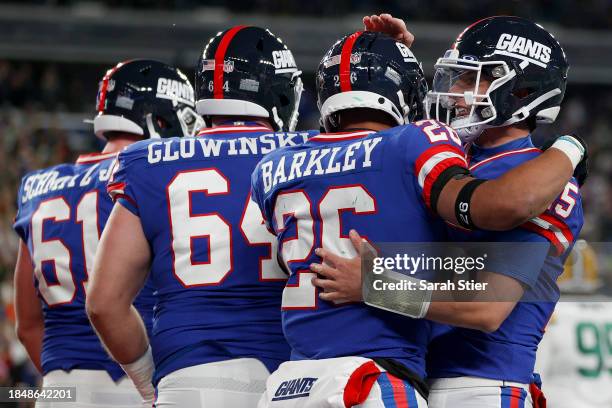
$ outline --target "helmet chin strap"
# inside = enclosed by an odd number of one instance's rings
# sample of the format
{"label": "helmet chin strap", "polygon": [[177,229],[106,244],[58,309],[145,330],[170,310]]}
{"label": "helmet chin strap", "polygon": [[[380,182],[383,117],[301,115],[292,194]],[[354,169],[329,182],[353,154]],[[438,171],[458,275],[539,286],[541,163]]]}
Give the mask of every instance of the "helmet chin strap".
{"label": "helmet chin strap", "polygon": [[461,140],[464,144],[468,144],[472,142],[478,138],[482,134],[484,130],[484,125],[478,125],[459,129],[456,131]]}
{"label": "helmet chin strap", "polygon": [[283,121],[278,114],[278,111],[276,106],[275,105],[272,109],[272,114],[274,122],[277,126],[280,132],[281,130],[282,132],[284,123]]}
{"label": "helmet chin strap", "polygon": [[478,138],[483,132],[486,128],[491,127],[484,124],[477,125],[471,126],[461,127],[457,129],[456,127],[463,126],[468,123],[480,121],[480,120],[475,114],[470,116],[455,120],[452,121],[451,125],[456,131],[461,140],[465,144],[469,144]]}
{"label": "helmet chin strap", "polygon": [[158,139],[162,137],[157,133],[153,124],[152,114],[148,113],[150,114],[147,114],[145,119],[146,121],[147,130],[150,138],[156,138]]}

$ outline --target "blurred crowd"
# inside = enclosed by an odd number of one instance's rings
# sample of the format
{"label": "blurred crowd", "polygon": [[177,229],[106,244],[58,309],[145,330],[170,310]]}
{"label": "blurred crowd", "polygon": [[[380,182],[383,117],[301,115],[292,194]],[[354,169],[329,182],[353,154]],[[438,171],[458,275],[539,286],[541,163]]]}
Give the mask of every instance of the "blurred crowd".
{"label": "blurred crowd", "polygon": [[[592,29],[608,29],[612,24],[612,3],[608,0],[516,0],[501,2],[494,0],[478,0],[464,1],[442,0],[311,0],[306,2],[281,0],[234,0],[230,2],[223,0],[208,0],[204,2],[196,0],[89,0],[88,4],[96,4],[110,8],[125,8],[155,10],[192,10],[201,7],[218,7],[228,9],[235,13],[256,13],[276,15],[297,15],[333,17],[353,14],[389,12],[413,21],[436,21],[442,16],[444,21],[453,22],[470,22],[483,16],[498,15],[519,15],[536,20],[553,22],[569,27],[588,27]],[[56,6],[70,6],[81,2],[77,0],[11,0],[14,2]]]}

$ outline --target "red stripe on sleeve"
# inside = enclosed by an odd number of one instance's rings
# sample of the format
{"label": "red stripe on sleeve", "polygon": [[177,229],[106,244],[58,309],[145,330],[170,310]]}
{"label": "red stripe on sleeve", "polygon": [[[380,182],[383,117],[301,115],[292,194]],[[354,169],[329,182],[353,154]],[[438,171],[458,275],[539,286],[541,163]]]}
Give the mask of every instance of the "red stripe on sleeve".
{"label": "red stripe on sleeve", "polygon": [[117,183],[108,184],[107,187],[107,193],[112,195],[114,193],[118,192],[122,192],[125,190],[126,184],[125,182],[115,182]]}
{"label": "red stripe on sleeve", "polygon": [[[431,189],[438,177],[443,171],[452,166],[459,166],[463,168],[467,167],[466,162],[456,157],[449,157],[439,162],[429,171],[425,177],[423,185],[423,199],[427,207],[431,210]],[[423,167],[431,158],[437,154],[447,152],[457,154],[462,157],[465,157],[465,153],[457,147],[450,145],[438,145],[428,149],[419,156],[415,162],[414,172],[414,176],[418,179],[421,171]]]}
{"label": "red stripe on sleeve", "polygon": [[461,160],[457,158],[450,158],[443,160],[434,167],[427,175],[424,182],[423,193],[423,198],[427,207],[432,211],[437,212],[436,209],[431,209],[431,190],[436,181],[441,173],[445,170],[453,166],[458,166],[464,168],[466,164]]}
{"label": "red stripe on sleeve", "polygon": [[574,238],[570,228],[568,227],[566,223],[554,216],[545,212],[538,217],[545,221],[546,221],[555,226],[560,230],[569,243],[573,242]]}
{"label": "red stripe on sleeve", "polygon": [[[465,153],[459,148],[451,145],[445,144],[441,145],[435,146],[430,148],[425,151],[419,156],[415,162],[415,176],[419,177],[418,176],[424,164],[433,156],[441,152],[450,152],[458,154],[463,157],[465,157]],[[462,167],[466,167],[466,163],[462,163]]]}

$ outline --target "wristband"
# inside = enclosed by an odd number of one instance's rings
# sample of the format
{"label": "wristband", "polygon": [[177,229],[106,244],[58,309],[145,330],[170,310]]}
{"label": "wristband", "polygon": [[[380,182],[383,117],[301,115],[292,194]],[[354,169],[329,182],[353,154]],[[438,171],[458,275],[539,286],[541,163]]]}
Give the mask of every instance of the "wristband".
{"label": "wristband", "polygon": [[121,366],[133,383],[145,402],[153,402],[155,396],[155,392],[152,383],[152,379],[154,368],[154,364],[151,347],[149,346],[143,355],[134,362],[127,364],[121,364]]}
{"label": "wristband", "polygon": [[[432,291],[428,289],[421,289],[421,284],[422,280],[415,278],[390,270],[386,270],[381,274],[375,274],[371,271],[365,274],[363,278],[363,297],[366,304],[373,307],[417,319],[424,318],[426,315],[431,301]],[[381,287],[392,285],[396,289],[382,290],[376,290],[375,285]]]}
{"label": "wristband", "polygon": [[561,151],[568,157],[571,162],[574,170],[576,168],[584,156],[585,150],[583,146],[576,139],[569,135],[565,135],[558,138],[551,146],[551,148],[555,148]]}
{"label": "wristband", "polygon": [[[370,306],[414,318],[422,318],[426,316],[430,303],[432,294],[431,290],[422,288],[421,284],[422,280],[390,270],[385,269],[381,274],[374,273],[372,266],[373,259],[377,257],[377,251],[367,242],[362,242],[362,293],[364,302]],[[402,288],[399,290],[376,290],[377,285],[383,286],[384,285],[392,285],[396,288]]]}

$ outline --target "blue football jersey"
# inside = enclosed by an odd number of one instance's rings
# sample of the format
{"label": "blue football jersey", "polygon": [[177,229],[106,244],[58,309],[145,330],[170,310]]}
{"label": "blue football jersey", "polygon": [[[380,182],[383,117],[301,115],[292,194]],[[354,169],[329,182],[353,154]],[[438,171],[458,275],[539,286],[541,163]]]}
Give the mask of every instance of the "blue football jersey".
{"label": "blue football jersey", "polygon": [[[530,300],[518,302],[513,310],[497,331],[490,333],[436,324],[436,335],[430,345],[428,357],[428,374],[433,378],[469,376],[526,383],[531,383],[537,348],[560,293],[555,281],[563,270],[563,263],[582,227],[583,217],[580,195],[576,181],[572,179],[562,193],[542,215],[531,220],[517,229],[505,232],[472,231],[468,233],[454,230],[450,234],[454,239],[487,242],[550,242],[550,252],[543,251],[540,255],[530,251],[530,256],[517,256],[513,259],[511,271],[498,271],[519,280],[527,288],[524,298]],[[524,162],[534,158],[541,153],[532,143],[529,136],[492,148],[473,146],[470,151],[470,170],[476,177],[489,179],[498,177]],[[520,272],[539,270],[539,274],[526,274]]]}
{"label": "blue football jersey", "polygon": [[286,276],[276,260],[276,243],[274,237],[266,228],[259,208],[250,199],[250,176],[257,163],[264,155],[279,147],[296,145],[305,141],[312,134],[307,132],[275,133],[261,126],[227,126],[203,130],[197,137],[142,141],[129,147],[119,155],[119,166],[108,186],[109,193],[124,206],[139,217],[152,251],[151,277],[157,290],[157,299],[151,343],[156,368],[154,384],[166,375],[181,368],[212,362],[244,357],[258,358],[272,371],[282,362],[289,358],[289,347],[284,338],[280,321],[280,299]]}
{"label": "blue football jersey", "polygon": [[335,304],[320,300],[311,279],[317,275],[309,271],[309,263],[321,260],[314,253],[314,248],[323,247],[344,256],[354,256],[355,252],[348,238],[348,232],[352,227],[373,242],[428,242],[445,240],[444,224],[428,208],[432,186],[442,171],[451,166],[467,167],[458,137],[453,130],[435,121],[423,121],[375,133],[366,131],[318,135],[312,138],[305,144],[278,150],[265,157],[258,165],[253,175],[253,195],[263,212],[269,227],[277,236],[280,256],[291,273],[284,291],[282,304],[284,332],[292,348],[292,359],[316,359],[350,356],[393,358],[424,378],[426,347],[430,338],[429,321],[410,319],[361,304]]}
{"label": "blue football jersey", "polygon": [[[91,326],[85,311],[85,293],[89,276],[92,272],[94,256],[100,236],[112,208],[112,202],[106,193],[107,184],[117,153],[81,155],[75,164],[63,164],[29,173],[23,178],[18,195],[18,210],[13,227],[27,245],[34,265],[34,283],[42,305],[44,320],[44,335],[42,353],[42,367],[45,374],[53,370],[90,369],[105,370],[116,380],[124,375],[123,370],[108,356]],[[139,309],[147,326],[151,328],[152,300],[152,289],[148,286],[138,297]]]}

